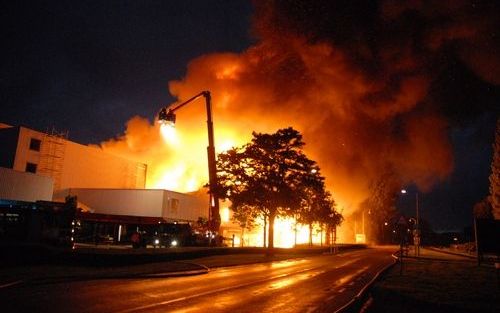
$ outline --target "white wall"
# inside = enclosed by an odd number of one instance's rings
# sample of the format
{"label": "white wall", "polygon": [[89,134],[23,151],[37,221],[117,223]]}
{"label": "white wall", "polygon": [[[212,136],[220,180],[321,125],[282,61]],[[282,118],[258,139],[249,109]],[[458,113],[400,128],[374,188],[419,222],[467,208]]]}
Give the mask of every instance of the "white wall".
{"label": "white wall", "polygon": [[0,167],[0,199],[16,200],[33,202],[39,200],[49,201],[52,200],[53,186],[53,180],[52,178],[24,172],[14,170]]}
{"label": "white wall", "polygon": [[31,138],[37,139],[41,141],[43,140],[43,133],[35,131],[22,127],[20,127],[20,131],[18,141],[15,160],[13,169],[15,170],[24,172],[26,170],[26,166],[27,162],[33,163],[39,165],[40,161],[40,151],[34,151],[29,149]]}
{"label": "white wall", "polygon": [[[144,188],[145,186],[147,168],[145,164],[129,160],[113,155],[107,153],[98,148],[79,144],[68,140],[61,140],[62,145],[59,148],[61,158],[50,158],[49,150],[54,150],[50,146],[48,138],[44,133],[32,130],[21,126],[18,141],[14,165],[13,169],[25,172],[27,162],[33,163],[38,165],[37,173],[41,175],[55,177],[57,174],[56,183],[56,189],[78,188]],[[33,137],[42,141],[43,151],[33,151],[29,149],[30,142]],[[60,162],[59,170],[54,171],[48,170],[43,170],[42,162]]]}
{"label": "white wall", "polygon": [[[165,195],[168,199],[169,203],[167,204],[168,212],[162,216],[166,219],[179,220],[183,220],[196,221],[200,217],[208,218],[209,204],[209,198],[208,194],[204,193],[198,193],[186,194],[170,191],[164,190]],[[172,199],[179,199],[179,206],[177,210],[172,206]]]}
{"label": "white wall", "polygon": [[67,140],[61,179],[61,189],[74,188],[144,188],[146,169],[146,165],[141,163],[130,161],[104,152],[98,148],[81,145]]}
{"label": "white wall", "polygon": [[77,196],[77,201],[95,213],[138,216],[161,217],[167,220],[178,221],[195,221],[200,217],[208,217],[208,196],[204,197],[190,195],[164,190],[140,189],[98,189],[72,188],[58,193],[57,197],[63,199],[68,195]]}

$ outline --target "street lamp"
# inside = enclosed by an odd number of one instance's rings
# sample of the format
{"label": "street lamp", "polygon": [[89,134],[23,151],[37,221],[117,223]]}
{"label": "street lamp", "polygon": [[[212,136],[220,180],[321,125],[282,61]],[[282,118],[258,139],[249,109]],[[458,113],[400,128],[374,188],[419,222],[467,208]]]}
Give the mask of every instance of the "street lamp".
{"label": "street lamp", "polygon": [[[414,236],[415,252],[416,256],[419,256],[420,240],[419,218],[419,196],[418,192],[415,193],[416,207],[416,216],[415,229],[416,233]],[[402,194],[406,194],[408,192],[404,189],[402,189],[401,192]]]}
{"label": "street lamp", "polygon": [[189,103],[201,97],[205,98],[207,117],[208,143],[207,151],[208,159],[209,187],[209,214],[208,218],[209,222],[209,229],[212,231],[218,231],[220,224],[219,202],[215,190],[217,185],[216,168],[216,162],[214,140],[214,133],[211,102],[211,95],[209,91],[203,91],[186,101],[171,108],[169,107],[163,107],[158,114],[159,123],[165,124],[174,125],[176,121],[175,111],[183,107]]}

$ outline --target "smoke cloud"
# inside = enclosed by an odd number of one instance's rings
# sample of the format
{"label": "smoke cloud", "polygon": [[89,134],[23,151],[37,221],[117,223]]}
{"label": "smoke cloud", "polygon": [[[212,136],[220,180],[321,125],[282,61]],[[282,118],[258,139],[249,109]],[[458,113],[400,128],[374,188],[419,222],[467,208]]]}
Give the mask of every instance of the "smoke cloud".
{"label": "smoke cloud", "polygon": [[[210,90],[213,98],[216,147],[218,151],[248,142],[252,131],[273,132],[280,128],[291,126],[304,133],[307,154],[318,162],[330,188],[341,207],[348,211],[355,209],[369,194],[370,185],[381,177],[391,177],[393,187],[413,183],[423,190],[429,190],[437,182],[447,177],[453,169],[453,156],[448,134],[450,123],[464,112],[477,114],[491,108],[481,102],[456,104],[449,101],[446,92],[456,94],[464,90],[441,90],[443,86],[450,88],[449,80],[455,79],[442,74],[456,68],[467,73],[466,79],[485,86],[497,86],[500,82],[500,46],[498,42],[499,7],[496,3],[461,1],[302,1],[257,1],[253,32],[258,39],[257,43],[242,53],[219,53],[200,56],[189,63],[186,76],[182,80],[169,82],[170,93],[182,102],[203,90]],[[148,187],[175,186],[174,181],[185,180],[176,186],[181,192],[206,183],[206,136],[204,103],[200,100],[178,111],[176,137],[169,141],[160,135],[159,126],[138,117],[131,118],[124,136],[101,144],[104,150],[148,163]],[[157,182],[171,182],[165,186]]]}

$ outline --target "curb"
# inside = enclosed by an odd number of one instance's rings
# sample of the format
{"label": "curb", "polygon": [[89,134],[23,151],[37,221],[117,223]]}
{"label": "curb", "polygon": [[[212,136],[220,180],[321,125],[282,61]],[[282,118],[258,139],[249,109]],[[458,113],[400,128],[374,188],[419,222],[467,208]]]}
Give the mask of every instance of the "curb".
{"label": "curb", "polygon": [[[207,269],[203,269],[201,270],[180,271],[174,272],[155,273],[151,274],[138,274],[140,275],[129,277],[132,278],[164,278],[173,277],[192,276],[206,274],[210,271]],[[125,277],[121,277],[119,278],[123,278]]]}
{"label": "curb", "polygon": [[206,274],[210,271],[210,270],[211,269],[204,265],[191,262],[177,262],[180,263],[188,264],[200,267],[202,269],[194,270],[179,271],[171,272],[156,273],[150,274],[140,274],[136,277],[153,278],[160,278],[175,277],[190,276]]}
{"label": "curb", "polygon": [[394,259],[392,264],[389,264],[380,270],[373,278],[373,279],[364,286],[353,299],[343,306],[335,311],[333,312],[336,313],[341,313],[350,312],[356,305],[360,305],[362,304],[361,300],[366,296],[366,293],[371,286],[386,272],[391,268],[396,265],[399,259],[395,254],[397,253],[391,254]]}
{"label": "curb", "polygon": [[142,278],[146,279],[175,277],[192,276],[206,274],[211,270],[204,265],[188,262],[182,262],[184,263],[194,265],[199,267],[202,269],[179,271],[162,272],[152,273],[127,273],[111,275],[106,275],[94,276],[90,275],[86,276],[82,275],[78,276],[70,276],[39,278],[37,279],[21,280],[6,282],[0,285],[0,290],[6,288],[24,284],[46,284],[66,282],[87,281],[95,280],[118,279],[138,279]]}

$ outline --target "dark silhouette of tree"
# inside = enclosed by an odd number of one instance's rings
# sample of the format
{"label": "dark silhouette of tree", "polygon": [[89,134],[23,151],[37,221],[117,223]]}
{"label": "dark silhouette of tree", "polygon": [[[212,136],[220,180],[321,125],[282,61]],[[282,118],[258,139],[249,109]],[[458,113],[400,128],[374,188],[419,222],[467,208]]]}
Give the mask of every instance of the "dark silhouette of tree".
{"label": "dark silhouette of tree", "polygon": [[400,185],[394,177],[391,171],[387,171],[384,175],[382,175],[370,185],[370,194],[368,198],[361,203],[361,210],[365,211],[365,216],[369,224],[369,237],[380,242],[384,237],[384,231],[385,223],[396,214],[395,200],[398,193]]}
{"label": "dark silhouette of tree", "polygon": [[323,232],[325,228],[328,235],[328,242],[336,242],[336,231],[338,226],[340,226],[343,221],[343,215],[336,210],[336,204],[331,194],[327,190],[323,195],[319,204],[318,221],[316,222],[320,223]]}
{"label": "dark silhouette of tree", "polygon": [[322,232],[326,224],[332,222],[331,217],[332,212],[335,212],[335,203],[330,193],[326,191],[324,183],[324,178],[320,173],[318,167],[313,167],[310,173],[306,174],[303,179],[301,188],[302,196],[301,206],[299,208],[296,212],[292,212],[298,223],[308,225],[309,229],[309,246],[312,246],[313,224],[317,222],[320,226]]}
{"label": "dark silhouette of tree", "polygon": [[497,119],[495,137],[495,141],[493,145],[493,158],[491,166],[491,173],[489,178],[490,184],[490,192],[489,201],[491,205],[492,213],[495,219],[500,219],[500,119]]}
{"label": "dark silhouette of tree", "polygon": [[193,229],[194,230],[199,233],[205,235],[209,230],[209,226],[208,219],[204,217],[198,217],[197,221],[192,225]]}
{"label": "dark silhouette of tree", "polygon": [[486,197],[482,200],[476,203],[473,208],[473,213],[475,218],[478,219],[492,219],[493,217],[493,213],[491,203],[489,195],[488,197]]}
{"label": "dark silhouette of tree", "polygon": [[218,155],[217,165],[218,173],[218,196],[222,199],[227,199],[231,201],[231,208],[237,216],[248,214],[251,220],[258,216],[263,218],[269,224],[268,243],[268,253],[272,253],[274,245],[274,222],[277,217],[291,216],[301,208],[305,194],[303,189],[313,174],[315,163],[306,156],[302,150],[304,144],[301,134],[296,130],[289,127],[272,134],[254,133],[251,142],[241,147],[235,148]]}
{"label": "dark silhouette of tree", "polygon": [[[256,225],[256,218],[258,218],[257,212],[252,207],[246,206],[242,206],[236,211],[234,211],[231,219],[235,222],[241,227],[242,231],[241,237],[241,241],[240,245],[243,246],[244,244],[244,234],[245,230],[252,230]],[[264,237],[264,243],[265,241],[265,235]]]}

